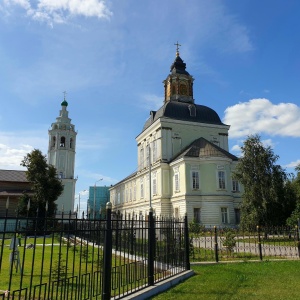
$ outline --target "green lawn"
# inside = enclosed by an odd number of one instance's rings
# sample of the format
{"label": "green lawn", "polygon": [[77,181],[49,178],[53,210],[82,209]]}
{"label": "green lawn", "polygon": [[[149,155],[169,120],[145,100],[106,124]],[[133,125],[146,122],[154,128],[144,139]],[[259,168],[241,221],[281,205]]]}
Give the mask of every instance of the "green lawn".
{"label": "green lawn", "polygon": [[190,300],[199,299],[203,299],[207,300],[214,299],[227,300],[225,299],[236,300],[252,299],[273,300],[295,300],[300,299],[300,261],[280,261],[274,262],[267,261],[263,262],[248,262],[240,263],[216,264],[196,265],[192,267],[196,275],[166,292],[152,298],[156,300],[186,299]]}

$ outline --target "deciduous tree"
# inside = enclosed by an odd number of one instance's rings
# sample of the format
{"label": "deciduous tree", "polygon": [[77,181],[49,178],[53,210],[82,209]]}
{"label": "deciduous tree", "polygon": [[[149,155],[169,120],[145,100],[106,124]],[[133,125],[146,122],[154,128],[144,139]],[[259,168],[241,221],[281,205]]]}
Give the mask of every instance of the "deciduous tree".
{"label": "deciduous tree", "polygon": [[27,168],[26,175],[28,180],[31,182],[33,195],[30,198],[30,209],[27,213],[27,207],[29,196],[25,193],[21,198],[19,202],[19,212],[24,215],[29,214],[29,216],[35,216],[37,212],[39,217],[44,217],[46,212],[46,201],[48,204],[48,209],[47,216],[54,216],[56,210],[56,206],[55,202],[60,195],[63,191],[63,186],[61,182],[57,177],[57,172],[55,167],[47,163],[46,157],[42,153],[39,149],[34,149],[32,152],[27,154],[22,161],[21,165]]}
{"label": "deciduous tree", "polygon": [[290,216],[287,221],[287,224],[291,226],[294,226],[299,223],[300,219],[300,164],[298,164],[295,169],[295,170],[297,173],[297,175],[292,179],[290,183],[291,187],[293,189],[295,200],[296,198],[296,204],[295,208]]}
{"label": "deciduous tree", "polygon": [[241,226],[247,226],[249,225],[254,226],[259,225],[261,226],[285,224],[286,220],[291,213],[295,204],[292,196],[290,195],[291,191],[290,187],[286,184],[288,181],[288,177],[284,169],[276,163],[279,157],[275,154],[270,146],[265,147],[262,143],[258,135],[252,135],[247,138],[242,147],[242,155],[234,172],[234,177],[242,183],[244,187],[243,201],[241,207]]}

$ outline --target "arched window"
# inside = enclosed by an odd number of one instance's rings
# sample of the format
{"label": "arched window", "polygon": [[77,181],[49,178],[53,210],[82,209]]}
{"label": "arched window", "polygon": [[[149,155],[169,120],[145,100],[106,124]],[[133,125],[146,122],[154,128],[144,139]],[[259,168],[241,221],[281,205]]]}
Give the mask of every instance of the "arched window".
{"label": "arched window", "polygon": [[63,173],[64,172],[60,172],[58,177],[60,178],[58,179],[63,179],[64,178]]}
{"label": "arched window", "polygon": [[60,142],[60,147],[65,147],[65,137],[61,137]]}
{"label": "arched window", "polygon": [[190,116],[195,117],[196,115],[196,109],[195,105],[189,105],[188,108],[190,112]]}
{"label": "arched window", "polygon": [[55,135],[52,139],[52,147],[55,147],[56,145],[56,139]]}
{"label": "arched window", "polygon": [[175,95],[176,93],[176,86],[174,84],[172,87],[172,95]]}
{"label": "arched window", "polygon": [[73,148],[73,140],[74,139],[70,138],[70,148]]}

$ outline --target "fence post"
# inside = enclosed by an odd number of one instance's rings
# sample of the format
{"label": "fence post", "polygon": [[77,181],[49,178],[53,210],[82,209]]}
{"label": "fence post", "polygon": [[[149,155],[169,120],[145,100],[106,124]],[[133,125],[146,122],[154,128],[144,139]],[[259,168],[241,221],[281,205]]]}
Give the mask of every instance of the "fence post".
{"label": "fence post", "polygon": [[148,225],[149,223],[148,230],[148,284],[149,286],[153,286],[154,284],[154,259],[155,239],[155,231],[153,215],[153,211],[152,207],[150,207],[149,212],[149,216]]}
{"label": "fence post", "polygon": [[263,260],[262,251],[261,239],[260,232],[260,228],[261,227],[257,226],[258,238],[258,242],[259,256],[261,261]]}
{"label": "fence post", "polygon": [[111,279],[112,257],[112,235],[111,216],[112,204],[109,202],[107,202],[106,207],[106,227],[105,234],[104,249],[103,247],[104,255],[103,253],[104,259],[103,267],[102,298],[104,300],[109,300],[111,297]]}
{"label": "fence post", "polygon": [[187,214],[185,214],[184,225],[185,226],[184,229],[185,248],[185,254],[186,270],[190,270],[190,261],[189,257],[190,253],[190,243],[189,238],[188,221]]}
{"label": "fence post", "polygon": [[214,249],[215,247],[214,251],[215,249],[215,259],[217,263],[219,261],[218,252],[218,241],[217,232],[217,228],[218,227],[214,226],[214,233],[215,245]]}

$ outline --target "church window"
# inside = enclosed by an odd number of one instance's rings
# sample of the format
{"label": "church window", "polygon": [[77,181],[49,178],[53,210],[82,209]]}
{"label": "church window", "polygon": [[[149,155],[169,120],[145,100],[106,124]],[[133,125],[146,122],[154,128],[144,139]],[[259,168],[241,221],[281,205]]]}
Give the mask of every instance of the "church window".
{"label": "church window", "polygon": [[181,85],[180,83],[179,90],[180,95],[187,95],[187,88],[186,84],[182,83]]}
{"label": "church window", "polygon": [[226,188],[225,181],[225,171],[218,171],[218,185],[219,189],[224,189]]}
{"label": "church window", "polygon": [[188,107],[190,114],[190,116],[195,117],[196,115],[196,109],[195,105],[189,105]]}
{"label": "church window", "polygon": [[156,195],[157,193],[157,184],[156,173],[153,174],[152,185],[152,189],[153,195]]}
{"label": "church window", "polygon": [[235,218],[236,224],[240,224],[240,209],[236,208],[235,211]]}
{"label": "church window", "polygon": [[199,189],[199,171],[192,171],[192,189],[196,190]]}
{"label": "church window", "polygon": [[177,206],[174,211],[175,218],[179,218],[179,209]]}
{"label": "church window", "polygon": [[176,86],[174,84],[172,87],[172,95],[175,95],[176,93]]}
{"label": "church window", "polygon": [[146,166],[149,167],[150,159],[150,145],[148,144],[146,148],[147,159]]}
{"label": "church window", "polygon": [[144,167],[144,150],[142,147],[140,150],[140,169],[143,169]]}
{"label": "church window", "polygon": [[228,218],[228,208],[226,207],[222,207],[221,210],[221,220],[223,224],[227,224],[229,223]]}
{"label": "church window", "polygon": [[178,192],[179,190],[180,185],[179,178],[179,173],[175,173],[174,175],[175,187],[175,191]]}
{"label": "church window", "polygon": [[154,163],[157,159],[157,142],[155,139],[153,142],[153,147],[152,151],[153,155],[153,161]]}
{"label": "church window", "polygon": [[73,140],[74,139],[70,138],[70,147],[72,150],[73,146]]}
{"label": "church window", "polygon": [[144,186],[143,179],[141,179],[140,186],[140,197],[143,198],[144,198]]}
{"label": "church window", "polygon": [[232,188],[233,192],[239,192],[239,182],[236,180],[232,180]]}
{"label": "church window", "polygon": [[52,139],[52,147],[55,147],[56,145],[56,139],[55,135]]}
{"label": "church window", "polygon": [[60,142],[60,147],[65,147],[65,137],[61,137]]}
{"label": "church window", "polygon": [[193,212],[194,222],[198,223],[198,225],[201,221],[200,215],[201,211],[200,208],[194,208]]}
{"label": "church window", "polygon": [[136,183],[134,183],[133,196],[133,200],[136,200]]}

